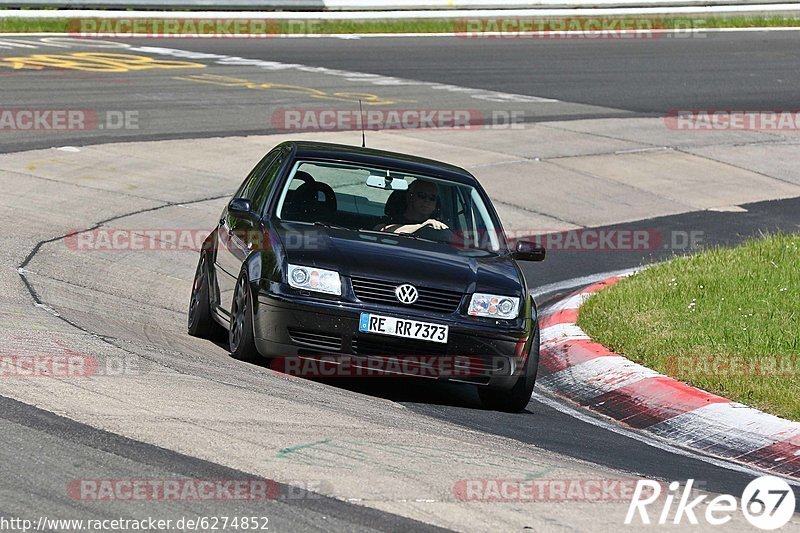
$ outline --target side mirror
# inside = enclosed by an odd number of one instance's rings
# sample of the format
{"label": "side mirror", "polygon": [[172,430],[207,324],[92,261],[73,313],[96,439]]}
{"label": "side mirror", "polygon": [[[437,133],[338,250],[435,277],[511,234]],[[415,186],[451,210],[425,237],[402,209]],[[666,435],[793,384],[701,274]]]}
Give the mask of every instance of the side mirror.
{"label": "side mirror", "polygon": [[544,261],[546,254],[546,250],[542,246],[530,241],[521,240],[516,242],[516,248],[512,255],[516,260],[523,261]]}
{"label": "side mirror", "polygon": [[252,215],[252,208],[250,200],[243,198],[235,198],[230,201],[228,206],[228,210],[229,214],[236,216],[245,217]]}

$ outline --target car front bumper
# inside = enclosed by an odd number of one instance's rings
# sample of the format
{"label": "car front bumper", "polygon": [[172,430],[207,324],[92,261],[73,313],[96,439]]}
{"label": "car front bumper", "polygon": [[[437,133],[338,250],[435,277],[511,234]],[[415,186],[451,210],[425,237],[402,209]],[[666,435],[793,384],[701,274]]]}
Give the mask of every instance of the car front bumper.
{"label": "car front bumper", "polygon": [[[262,356],[280,360],[274,368],[307,377],[334,377],[411,376],[464,382],[504,389],[512,387],[519,376],[531,348],[531,319],[515,321],[523,327],[505,327],[455,315],[434,315],[410,310],[261,292],[254,315],[256,344]],[[449,326],[448,343],[409,340],[392,336],[362,333],[358,331],[359,319],[362,312],[399,317]]]}

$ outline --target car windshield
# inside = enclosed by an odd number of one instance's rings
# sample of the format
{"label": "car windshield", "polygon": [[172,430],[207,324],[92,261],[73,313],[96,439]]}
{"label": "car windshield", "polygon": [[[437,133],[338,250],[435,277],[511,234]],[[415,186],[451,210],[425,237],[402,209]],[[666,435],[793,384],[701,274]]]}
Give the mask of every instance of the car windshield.
{"label": "car windshield", "polygon": [[478,191],[472,186],[432,177],[352,164],[312,161],[298,161],[291,171],[290,178],[281,194],[276,213],[280,220],[333,226],[356,232],[381,232],[408,238],[437,242],[465,250],[476,250],[486,252],[501,252],[506,246],[500,233],[500,227]]}

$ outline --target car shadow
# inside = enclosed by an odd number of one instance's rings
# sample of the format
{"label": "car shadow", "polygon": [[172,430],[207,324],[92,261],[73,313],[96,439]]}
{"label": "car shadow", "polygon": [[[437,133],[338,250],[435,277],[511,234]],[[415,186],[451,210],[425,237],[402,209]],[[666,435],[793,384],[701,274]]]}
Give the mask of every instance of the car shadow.
{"label": "car shadow", "polygon": [[373,377],[371,378],[351,379],[334,378],[314,380],[350,391],[401,403],[418,403],[479,409],[483,408],[474,385],[419,378],[387,377]]}
{"label": "car shadow", "polygon": [[[305,379],[352,392],[396,402],[405,405],[415,411],[429,414],[430,408],[453,408],[466,411],[475,410],[492,411],[483,407],[475,386],[470,384],[414,377],[387,377],[381,376],[365,378],[353,378],[349,377],[329,378],[298,376],[286,373],[298,379]],[[512,417],[535,414],[530,403],[528,407],[519,413],[496,412],[497,416]],[[284,373],[267,359],[246,363]],[[227,345],[216,343],[222,348],[227,349]]]}
{"label": "car shadow", "polygon": [[[294,376],[357,393],[384,399],[410,406],[417,405],[452,407],[472,410],[476,409],[485,410],[480,399],[475,385],[438,379],[411,377],[377,376],[357,378],[349,377],[320,377]],[[283,372],[279,365],[275,365],[274,361],[264,360],[261,365],[274,371]]]}
{"label": "car shadow", "polygon": [[[305,379],[349,391],[408,405],[453,407],[471,410],[485,410],[478,395],[476,386],[471,384],[426,378],[412,377],[377,376],[361,378],[339,377],[334,378],[301,376],[286,373],[296,378]],[[244,362],[285,374],[280,366],[275,364],[275,359],[258,359],[260,360]],[[213,344],[228,352],[227,338],[220,338],[212,339]],[[515,416],[526,413],[532,414],[530,407],[521,413],[501,413],[508,416]]]}

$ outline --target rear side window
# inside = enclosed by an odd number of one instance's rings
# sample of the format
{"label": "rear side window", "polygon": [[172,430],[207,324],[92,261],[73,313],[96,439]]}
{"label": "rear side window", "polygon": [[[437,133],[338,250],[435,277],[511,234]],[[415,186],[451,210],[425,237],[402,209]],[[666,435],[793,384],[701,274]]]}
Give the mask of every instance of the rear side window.
{"label": "rear side window", "polygon": [[[388,198],[392,191],[365,187],[366,180],[370,173],[370,169],[351,166],[334,166],[302,162],[298,167],[290,184],[287,196],[291,200],[293,194],[305,181],[297,178],[301,174],[307,174],[316,181],[330,186],[336,196],[338,213],[346,215],[367,215],[375,217],[380,217],[384,215],[384,207]],[[319,199],[324,199],[321,195]]]}

